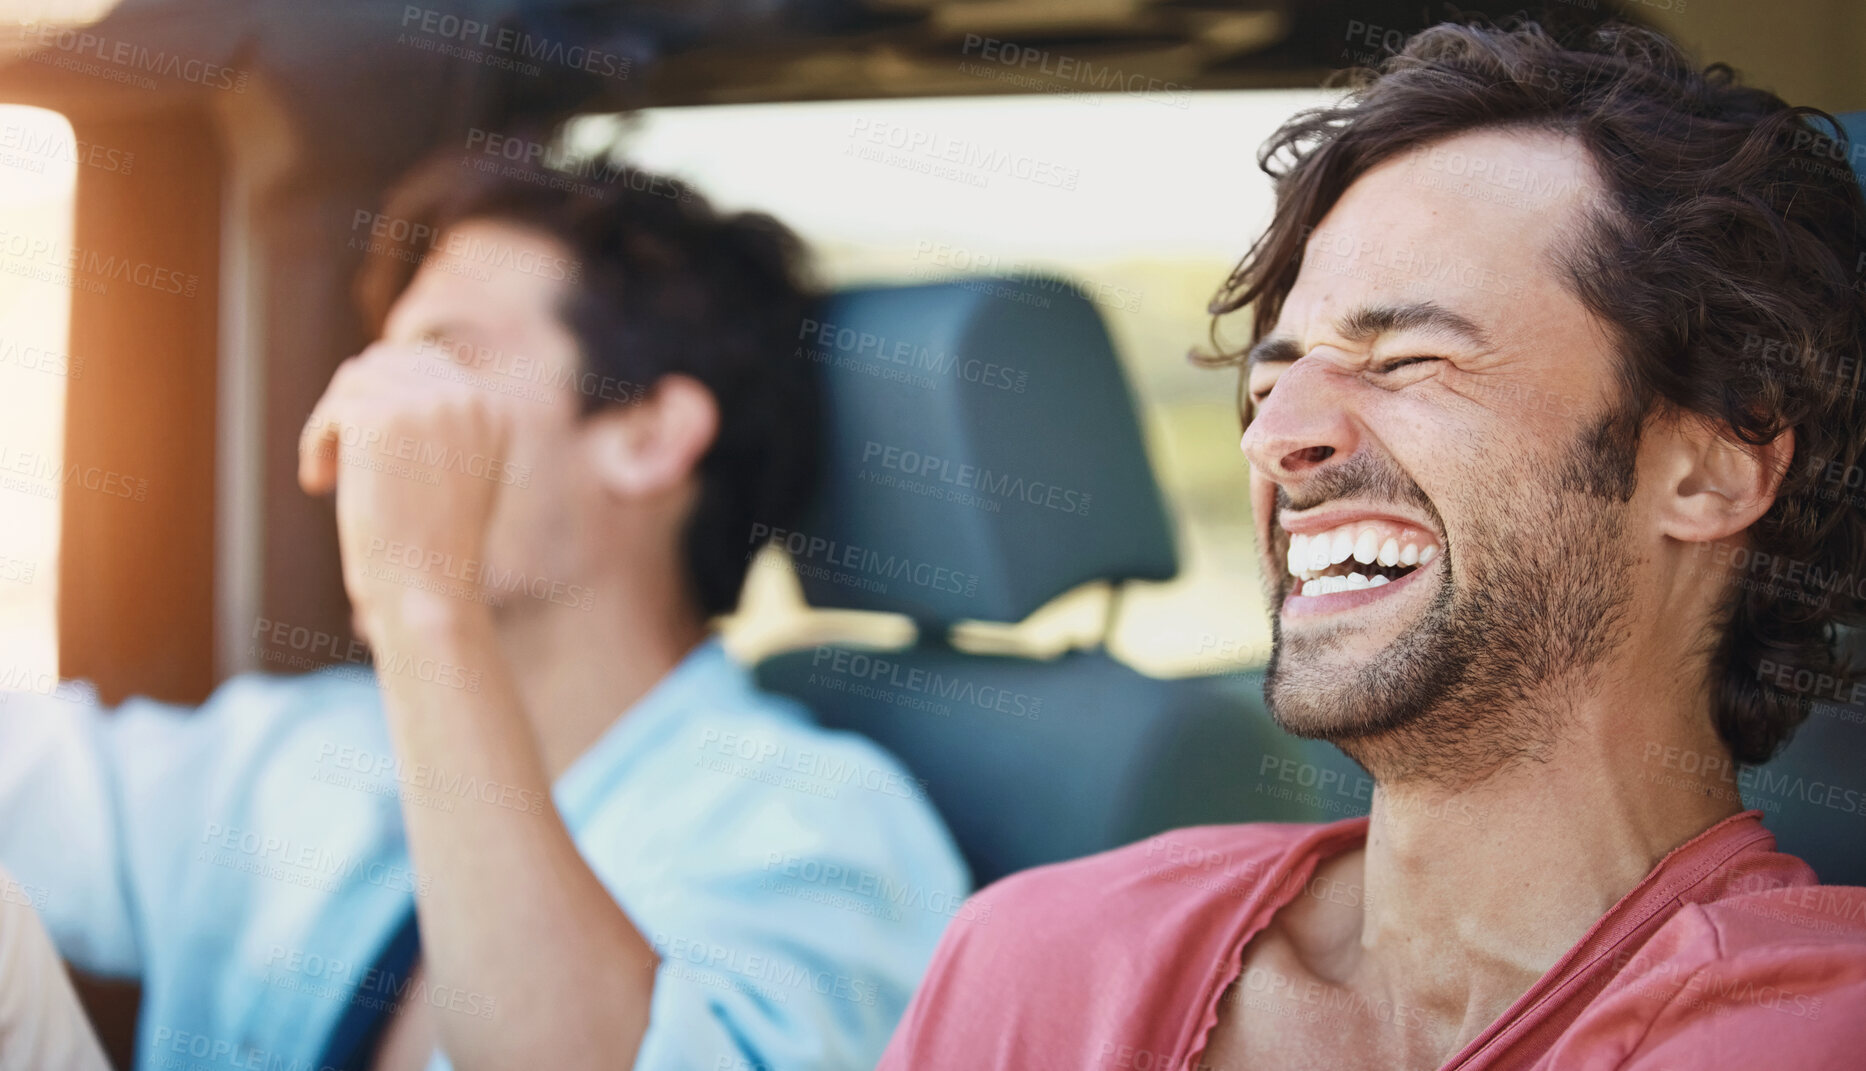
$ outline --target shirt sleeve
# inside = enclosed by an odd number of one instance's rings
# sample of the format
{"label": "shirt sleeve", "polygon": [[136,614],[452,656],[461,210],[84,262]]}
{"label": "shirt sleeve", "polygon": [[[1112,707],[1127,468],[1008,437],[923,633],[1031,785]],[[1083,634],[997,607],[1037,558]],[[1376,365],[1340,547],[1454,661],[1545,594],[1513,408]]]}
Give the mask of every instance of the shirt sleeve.
{"label": "shirt sleeve", "polygon": [[[928,907],[893,904],[877,893],[834,889],[843,876],[874,872],[860,860],[828,851],[785,860],[816,875],[830,873],[829,883],[753,871],[687,891],[691,908],[708,919],[647,934],[659,957],[649,1028],[635,1071],[669,1071],[691,1068],[773,1071],[872,1068],[910,996],[945,918],[914,919],[908,912],[928,912]],[[963,903],[963,889],[951,889],[955,907]]]}
{"label": "shirt sleeve", "polygon": [[[1732,940],[1724,927],[1709,923],[1697,909],[1688,909],[1652,942],[1589,1008],[1563,1038],[1551,1066],[1603,1071],[1664,1071],[1683,1067],[1701,1071],[1751,1071],[1758,1067],[1830,1068],[1856,1066],[1866,1050],[1866,948],[1856,939],[1836,939],[1815,929],[1782,930],[1761,941]],[[1866,890],[1846,890],[1863,894],[1859,904],[1866,908]]]}
{"label": "shirt sleeve", "polygon": [[144,928],[175,923],[173,916],[160,916],[154,902],[169,894],[186,859],[185,850],[200,840],[206,821],[226,818],[228,793],[257,771],[256,759],[299,700],[321,694],[305,684],[278,684],[257,675],[230,679],[200,709],[131,698],[113,710],[101,707],[88,684],[64,681],[48,693],[0,692],[0,861],[28,891],[62,957],[81,969],[106,976],[141,977],[148,968]]}
{"label": "shirt sleeve", "polygon": [[[854,790],[833,801],[749,782],[694,834],[680,873],[667,875],[665,901],[637,915],[637,924],[659,956],[649,1024],[635,1071],[804,1071],[873,1068],[947,924],[966,909],[969,881],[945,831],[925,802]],[[886,763],[877,753],[864,760]]]}
{"label": "shirt sleeve", "polygon": [[0,870],[0,1067],[43,1069],[47,1071],[106,1071],[106,1061],[57,955],[30,902],[20,897],[21,885],[12,876]]}
{"label": "shirt sleeve", "polygon": [[970,926],[955,926],[950,928],[938,947],[924,978],[896,1029],[875,1071],[909,1071],[923,1064],[926,1037],[930,1028],[936,1035],[939,1029],[932,1024],[938,1020],[947,994],[958,971],[954,961],[963,958],[963,948],[972,932]]}
{"label": "shirt sleeve", "polygon": [[18,692],[0,694],[0,861],[14,873],[9,880],[42,916],[60,952],[73,964],[95,973],[123,976],[138,974],[140,966],[124,863],[124,837],[111,742],[112,724],[87,686],[66,681],[49,694]]}

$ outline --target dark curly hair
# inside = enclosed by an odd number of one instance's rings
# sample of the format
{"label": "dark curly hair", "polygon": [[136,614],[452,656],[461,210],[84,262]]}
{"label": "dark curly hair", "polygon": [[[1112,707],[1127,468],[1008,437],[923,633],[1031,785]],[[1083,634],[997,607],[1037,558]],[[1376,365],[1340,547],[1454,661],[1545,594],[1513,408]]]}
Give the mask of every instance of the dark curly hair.
{"label": "dark curly hair", "polygon": [[[805,276],[803,245],[783,224],[763,213],[718,214],[698,192],[676,180],[614,161],[561,159],[553,149],[521,160],[470,151],[441,151],[414,168],[391,193],[380,217],[390,248],[369,260],[358,279],[358,297],[377,330],[421,263],[442,246],[450,228],[470,220],[499,220],[538,230],[560,242],[572,253],[568,264],[540,264],[539,271],[569,281],[560,315],[578,341],[582,361],[604,389],[580,391],[584,413],[635,400],[665,374],[690,375],[713,392],[719,411],[717,438],[699,464],[700,494],[682,537],[690,588],[708,615],[733,611],[749,567],[746,537],[759,522],[782,527],[800,515],[814,489],[819,455],[819,385],[810,362],[793,359],[796,333],[815,295]],[[501,143],[541,147],[546,143],[514,137]]]}
{"label": "dark curly hair", "polygon": [[[1866,323],[1859,268],[1866,263],[1866,204],[1849,163],[1863,157],[1832,116],[1742,84],[1727,65],[1697,69],[1677,46],[1655,32],[1614,22],[1557,36],[1532,21],[1474,21],[1429,27],[1373,68],[1351,72],[1348,98],[1292,117],[1261,149],[1258,163],[1276,184],[1275,220],[1240,262],[1210,306],[1216,345],[1219,316],[1252,306],[1251,344],[1272,328],[1300,271],[1306,240],[1351,183],[1385,160],[1466,132],[1510,127],[1559,132],[1587,147],[1607,190],[1589,206],[1586,232],[1559,260],[1577,298],[1613,333],[1618,356],[1622,406],[1608,421],[1633,445],[1647,417],[1660,411],[1706,419],[1732,440],[1761,445],[1792,429],[1795,453],[1770,510],[1747,532],[1748,547],[1738,556],[1723,615],[1710,623],[1715,726],[1737,763],[1766,762],[1808,715],[1813,699],[1866,696],[1866,677],[1843,649],[1841,632],[1861,625],[1866,581],[1866,531],[1856,501],[1836,491],[1859,468],[1866,431],[1860,379]],[[1246,351],[1220,348],[1210,364],[1238,364]],[[1624,486],[1631,487],[1632,451],[1622,449]],[[1249,422],[1249,403],[1240,383],[1240,413]]]}

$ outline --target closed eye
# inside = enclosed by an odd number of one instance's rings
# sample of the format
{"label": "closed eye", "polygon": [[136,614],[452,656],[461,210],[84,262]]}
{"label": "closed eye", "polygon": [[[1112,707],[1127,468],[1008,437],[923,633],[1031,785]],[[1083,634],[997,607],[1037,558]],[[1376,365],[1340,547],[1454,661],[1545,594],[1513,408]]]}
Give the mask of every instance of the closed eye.
{"label": "closed eye", "polygon": [[[1409,366],[1435,361],[1443,360],[1443,358],[1427,355],[1417,355],[1390,359],[1371,369],[1374,374],[1387,375]],[[1249,396],[1254,405],[1261,405],[1275,387],[1273,381],[1264,386],[1251,390]]]}

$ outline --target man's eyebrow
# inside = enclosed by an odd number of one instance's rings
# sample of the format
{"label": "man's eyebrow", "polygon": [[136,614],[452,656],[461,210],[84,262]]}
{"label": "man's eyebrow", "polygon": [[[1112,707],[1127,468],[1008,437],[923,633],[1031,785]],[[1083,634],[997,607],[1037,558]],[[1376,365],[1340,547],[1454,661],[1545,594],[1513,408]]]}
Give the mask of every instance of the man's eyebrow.
{"label": "man's eyebrow", "polygon": [[[1367,342],[1383,334],[1409,330],[1434,330],[1460,337],[1478,348],[1490,348],[1488,336],[1472,319],[1429,300],[1394,305],[1364,306],[1353,311],[1339,322],[1338,328],[1343,337],[1352,342]],[[1275,336],[1260,341],[1251,347],[1246,356],[1247,366],[1269,363],[1293,363],[1305,352],[1297,341],[1287,336]]]}
{"label": "man's eyebrow", "polygon": [[1287,336],[1277,336],[1259,341],[1252,346],[1247,353],[1246,360],[1247,366],[1253,367],[1265,363],[1293,363],[1301,357],[1303,352],[1299,344],[1293,339]]}
{"label": "man's eyebrow", "polygon": [[1383,334],[1409,330],[1434,330],[1462,337],[1466,341],[1480,348],[1489,348],[1488,336],[1476,323],[1464,315],[1431,301],[1423,301],[1394,305],[1363,306],[1340,320],[1339,328],[1343,336],[1352,342],[1367,342]]}

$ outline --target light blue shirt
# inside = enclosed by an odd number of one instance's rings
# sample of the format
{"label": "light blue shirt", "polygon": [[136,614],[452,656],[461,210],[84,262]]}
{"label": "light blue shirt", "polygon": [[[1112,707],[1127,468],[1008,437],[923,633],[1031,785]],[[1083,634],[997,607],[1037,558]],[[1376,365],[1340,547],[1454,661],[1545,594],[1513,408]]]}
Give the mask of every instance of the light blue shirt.
{"label": "light blue shirt", "polygon": [[[377,976],[374,966],[430,880],[411,868],[401,820],[401,796],[420,806],[498,805],[550,818],[542,799],[396,759],[372,676],[343,668],[300,677],[244,676],[226,682],[198,711],[135,699],[103,712],[81,685],[6,694],[0,705],[0,855],[72,964],[97,973],[142,979],[137,1067],[314,1071],[333,1032],[358,1001],[425,1000],[434,1015],[505,1015],[512,998],[493,977],[462,991]],[[635,1066],[644,1071],[869,1068],[877,1061],[948,920],[964,912],[969,877],[920,783],[864,737],[817,728],[799,705],[759,690],[714,640],[696,649],[565,771],[553,787],[554,802],[586,861],[659,954],[649,1029]]]}

